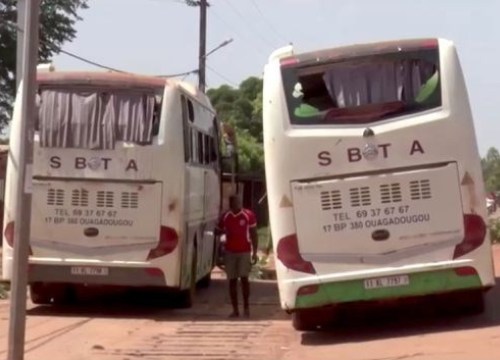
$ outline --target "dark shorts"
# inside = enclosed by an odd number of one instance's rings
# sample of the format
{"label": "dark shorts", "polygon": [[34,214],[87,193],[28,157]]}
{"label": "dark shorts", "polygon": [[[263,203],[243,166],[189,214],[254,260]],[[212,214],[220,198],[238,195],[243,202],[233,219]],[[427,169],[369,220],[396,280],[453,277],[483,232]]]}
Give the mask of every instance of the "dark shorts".
{"label": "dark shorts", "polygon": [[235,279],[243,277],[248,277],[250,273],[252,265],[251,264],[251,256],[250,252],[240,253],[236,253],[226,252],[225,257],[225,269],[228,279]]}

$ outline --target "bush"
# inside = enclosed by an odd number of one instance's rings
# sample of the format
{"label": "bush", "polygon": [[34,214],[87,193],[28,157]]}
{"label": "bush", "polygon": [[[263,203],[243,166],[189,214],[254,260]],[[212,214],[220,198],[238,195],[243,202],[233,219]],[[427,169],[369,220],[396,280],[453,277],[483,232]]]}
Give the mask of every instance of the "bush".
{"label": "bush", "polygon": [[5,284],[0,284],[0,299],[7,299],[8,297],[8,286]]}
{"label": "bush", "polygon": [[257,230],[259,241],[259,242],[258,246],[259,250],[264,251],[268,247],[270,240],[270,236],[269,227],[259,227]]}
{"label": "bush", "polygon": [[489,226],[491,242],[494,243],[500,243],[500,219],[491,219],[489,222]]}

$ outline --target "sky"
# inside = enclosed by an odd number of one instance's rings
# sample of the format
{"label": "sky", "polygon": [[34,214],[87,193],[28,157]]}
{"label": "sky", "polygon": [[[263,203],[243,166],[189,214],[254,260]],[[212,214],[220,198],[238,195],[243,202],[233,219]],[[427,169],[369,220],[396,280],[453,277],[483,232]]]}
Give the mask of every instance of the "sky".
{"label": "sky", "polygon": [[[300,52],[349,44],[407,38],[430,37],[442,37],[451,40],[456,44],[464,73],[471,103],[480,152],[483,156],[490,146],[500,147],[500,72],[494,69],[500,65],[500,1],[496,0],[246,0],[209,0],[207,39],[207,52],[213,49],[226,40],[232,38],[232,42],[207,57],[207,87],[215,87],[225,84],[236,86],[249,76],[260,76],[271,51],[292,42],[296,52]],[[89,9],[79,12],[83,19],[76,24],[77,36],[73,42],[65,44],[63,49],[104,65],[130,72],[157,75],[175,74],[196,69],[199,43],[199,8],[186,6],[182,0],[89,0]],[[54,57],[54,65],[60,70],[87,70],[96,68],[63,54]],[[189,75],[184,80],[197,82],[196,75]]]}

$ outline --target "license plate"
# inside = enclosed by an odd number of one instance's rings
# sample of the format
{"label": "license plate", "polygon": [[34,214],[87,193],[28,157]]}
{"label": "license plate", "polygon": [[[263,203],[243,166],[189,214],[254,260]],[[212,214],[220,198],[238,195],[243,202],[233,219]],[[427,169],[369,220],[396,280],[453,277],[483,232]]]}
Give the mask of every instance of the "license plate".
{"label": "license plate", "polygon": [[74,275],[81,275],[100,276],[108,276],[109,274],[109,269],[105,267],[72,267],[71,270],[71,274]]}
{"label": "license plate", "polygon": [[372,289],[390,287],[406,286],[410,284],[409,275],[400,275],[398,276],[392,276],[376,278],[367,279],[364,281],[364,285],[365,289]]}

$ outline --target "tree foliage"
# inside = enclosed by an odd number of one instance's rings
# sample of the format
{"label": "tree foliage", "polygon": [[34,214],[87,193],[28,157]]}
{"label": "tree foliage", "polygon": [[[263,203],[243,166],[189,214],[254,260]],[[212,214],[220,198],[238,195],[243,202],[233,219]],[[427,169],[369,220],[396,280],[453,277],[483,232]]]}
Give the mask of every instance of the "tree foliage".
{"label": "tree foliage", "polygon": [[263,173],[264,167],[262,140],[262,80],[256,77],[250,77],[241,83],[237,89],[231,87],[227,85],[223,85],[217,88],[208,90],[207,93],[211,101],[217,112],[218,119],[223,122],[227,123],[236,129],[236,133],[238,145],[239,173]]}
{"label": "tree foliage", "polygon": [[[53,55],[58,53],[65,42],[70,41],[75,38],[76,32],[74,26],[77,20],[81,20],[77,12],[81,9],[87,9],[87,0],[41,0],[40,25],[40,31],[39,62],[46,62],[50,60]],[[17,31],[17,0],[0,0],[0,129],[4,128],[9,120],[15,93],[15,83]]]}
{"label": "tree foliage", "polygon": [[500,153],[496,148],[492,147],[488,151],[485,157],[481,161],[481,162],[486,189],[488,191],[500,191]]}

